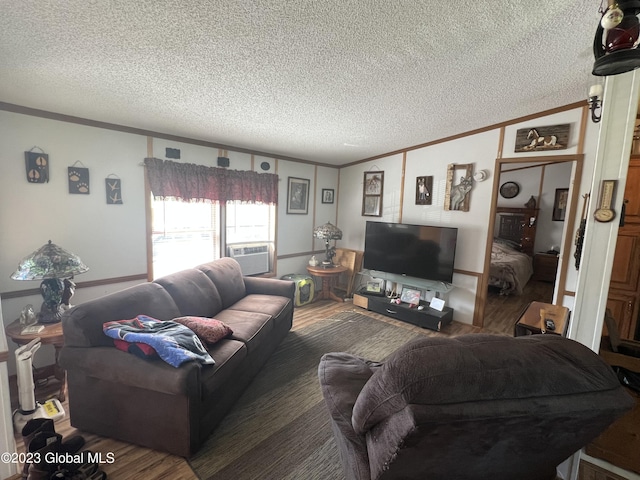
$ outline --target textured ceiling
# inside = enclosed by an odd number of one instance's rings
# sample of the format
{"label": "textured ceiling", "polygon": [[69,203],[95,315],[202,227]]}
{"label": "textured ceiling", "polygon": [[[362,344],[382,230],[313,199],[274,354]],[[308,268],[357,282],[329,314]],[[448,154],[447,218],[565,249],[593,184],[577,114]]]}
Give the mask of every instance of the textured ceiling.
{"label": "textured ceiling", "polygon": [[0,0],[0,101],[80,117],[290,157],[340,165],[513,119],[585,99],[593,60],[591,47],[599,17],[600,1],[542,0],[496,0],[465,3],[415,0],[231,1],[197,0]]}

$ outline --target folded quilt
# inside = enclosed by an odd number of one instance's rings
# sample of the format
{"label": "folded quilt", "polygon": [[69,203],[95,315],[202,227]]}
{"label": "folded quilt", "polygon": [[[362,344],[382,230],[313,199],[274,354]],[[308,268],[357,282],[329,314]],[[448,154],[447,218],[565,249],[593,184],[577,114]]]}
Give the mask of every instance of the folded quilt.
{"label": "folded quilt", "polygon": [[109,337],[133,343],[144,343],[154,348],[160,358],[174,367],[178,367],[183,363],[189,361],[195,361],[205,364],[215,364],[214,360],[209,354],[196,334],[186,326],[172,321],[162,321],[143,315],[138,315],[135,319],[107,322],[103,324],[103,332]]}

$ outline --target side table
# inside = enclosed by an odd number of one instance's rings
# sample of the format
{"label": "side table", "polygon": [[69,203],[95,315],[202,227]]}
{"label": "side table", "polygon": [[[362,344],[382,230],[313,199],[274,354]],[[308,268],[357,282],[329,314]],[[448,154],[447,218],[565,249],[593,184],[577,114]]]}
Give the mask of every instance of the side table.
{"label": "side table", "polygon": [[307,266],[307,270],[312,276],[316,276],[322,278],[322,289],[316,298],[319,299],[331,299],[339,302],[343,302],[343,299],[334,294],[332,290],[332,285],[341,273],[345,273],[348,269],[344,266],[336,265],[332,267]]}
{"label": "side table", "polygon": [[[526,308],[516,323],[514,329],[514,336],[518,336],[545,333],[566,336],[568,328],[570,313],[569,309],[565,307],[541,302],[533,301]],[[544,319],[551,319],[555,324],[555,331],[545,329]]]}
{"label": "side table", "polygon": [[[50,324],[41,324],[45,327],[41,332],[32,334],[20,334],[23,328],[18,319],[10,324],[5,328],[6,336],[10,338],[19,346],[26,344],[38,337],[40,338],[41,344],[45,345],[49,344],[54,346],[55,352],[55,363],[53,367],[53,376],[61,382],[61,386],[58,398],[60,402],[64,402],[66,398],[66,391],[67,387],[66,380],[66,371],[60,367],[58,360],[59,353],[64,344],[63,331],[61,322]],[[34,380],[44,379],[50,377],[51,373],[50,369],[43,367],[44,368],[34,369]]]}

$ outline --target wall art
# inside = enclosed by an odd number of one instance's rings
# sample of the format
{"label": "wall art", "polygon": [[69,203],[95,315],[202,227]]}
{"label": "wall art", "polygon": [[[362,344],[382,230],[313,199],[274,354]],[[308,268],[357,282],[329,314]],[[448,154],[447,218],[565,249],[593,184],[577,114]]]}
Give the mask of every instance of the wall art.
{"label": "wall art", "polygon": [[333,204],[334,202],[334,189],[322,189],[322,203],[325,204]]}
{"label": "wall art", "polygon": [[[44,153],[44,151],[38,147],[34,147],[30,150],[25,152],[26,175],[28,183],[47,183],[49,180],[49,161],[48,154]],[[33,152],[34,148],[40,150],[40,152]]]}
{"label": "wall art", "polygon": [[561,189],[556,189],[555,194],[553,209],[552,218],[553,221],[564,221],[567,207],[568,203],[568,196],[569,188],[559,188]]}
{"label": "wall art", "polygon": [[308,214],[308,201],[310,181],[309,179],[305,179],[292,177],[288,177],[287,209],[287,214]]}
{"label": "wall art", "polygon": [[470,192],[473,186],[473,168],[472,164],[449,164],[447,168],[447,176],[444,207],[445,210],[469,211],[470,196]]}
{"label": "wall art", "polygon": [[106,196],[106,203],[110,205],[118,205],[123,204],[121,183],[121,179],[117,178],[114,174],[110,174],[105,180]]}
{"label": "wall art", "polygon": [[90,194],[89,168],[81,167],[75,165],[81,162],[77,162],[72,166],[68,168],[68,174],[69,194]]}
{"label": "wall art", "polygon": [[416,190],[415,205],[432,205],[432,198],[433,176],[421,176],[416,178]]}
{"label": "wall art", "polygon": [[568,148],[570,124],[562,124],[560,125],[548,126],[529,128],[518,129],[516,135],[515,152],[547,151],[552,150],[559,150]]}
{"label": "wall art", "polygon": [[378,217],[382,216],[382,204],[384,180],[384,171],[370,171],[364,173],[363,191],[362,214],[364,216],[374,216]]}

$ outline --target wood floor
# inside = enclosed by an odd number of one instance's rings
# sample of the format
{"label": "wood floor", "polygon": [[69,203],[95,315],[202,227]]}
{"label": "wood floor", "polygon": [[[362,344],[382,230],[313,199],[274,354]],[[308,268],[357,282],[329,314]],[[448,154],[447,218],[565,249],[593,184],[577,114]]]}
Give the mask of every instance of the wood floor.
{"label": "wood floor", "polygon": [[530,280],[525,287],[522,295],[500,295],[490,290],[485,307],[483,330],[494,333],[505,333],[513,336],[514,324],[521,315],[525,307],[532,301],[538,301],[548,303],[552,303],[553,293],[553,283]]}
{"label": "wood floor", "polygon": [[[95,452],[100,452],[105,456],[110,452],[116,460],[111,464],[105,464],[101,466],[110,479],[120,479],[124,480],[145,478],[146,479],[198,479],[195,475],[184,458],[95,435],[78,431],[70,425],[68,414],[68,402],[64,402],[63,406],[67,412],[67,416],[56,423],[56,431],[66,437],[81,433],[87,442],[85,448]],[[483,331],[511,335],[513,331],[513,324],[518,317],[512,314],[513,306],[507,308],[508,304],[516,302],[512,299],[496,297],[491,299],[487,317],[490,320],[486,328],[482,329],[465,324],[455,322],[445,327],[441,333],[427,330],[374,313],[363,310],[349,302],[339,303],[328,300],[319,301],[307,306],[295,308],[293,330],[309,325],[338,311],[353,310],[386,322],[427,335],[448,335],[455,336],[467,333],[477,333]],[[46,386],[37,388],[36,393],[40,402],[55,395],[61,385],[53,379]],[[17,408],[17,390],[15,384],[12,384],[12,407]],[[23,453],[24,447],[21,436],[16,435],[16,443],[18,451]],[[542,297],[531,298],[544,301]],[[530,295],[540,294],[532,291]],[[21,477],[15,475],[12,480]]]}

